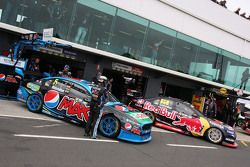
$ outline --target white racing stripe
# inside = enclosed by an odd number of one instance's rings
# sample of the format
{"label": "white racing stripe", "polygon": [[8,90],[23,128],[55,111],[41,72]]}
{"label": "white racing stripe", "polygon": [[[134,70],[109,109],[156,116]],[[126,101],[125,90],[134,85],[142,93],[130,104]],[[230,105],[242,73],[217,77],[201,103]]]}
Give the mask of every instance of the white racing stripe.
{"label": "white racing stripe", "polygon": [[49,136],[37,135],[21,134],[14,134],[15,137],[33,138],[47,139],[51,139],[66,140],[82,141],[88,141],[99,142],[114,143],[119,143],[119,141],[111,140],[96,139],[82,138],[67,137],[57,136]]}
{"label": "white racing stripe", "polygon": [[155,132],[166,133],[170,133],[171,134],[176,132],[174,132],[162,129],[156,128],[157,127],[152,127],[151,131]]}
{"label": "white racing stripe", "polygon": [[167,146],[176,147],[180,147],[193,148],[209,149],[219,149],[216,147],[202,146],[192,145],[187,145],[173,144],[166,144]]}
{"label": "white racing stripe", "polygon": [[14,115],[10,115],[0,114],[0,117],[4,117],[15,118],[30,119],[37,120],[49,121],[54,122],[62,122],[62,121],[54,119],[44,118],[34,117],[24,116]]}
{"label": "white racing stripe", "polygon": [[43,125],[33,126],[34,128],[38,128],[51,127],[60,126],[62,124],[50,124],[46,125]]}

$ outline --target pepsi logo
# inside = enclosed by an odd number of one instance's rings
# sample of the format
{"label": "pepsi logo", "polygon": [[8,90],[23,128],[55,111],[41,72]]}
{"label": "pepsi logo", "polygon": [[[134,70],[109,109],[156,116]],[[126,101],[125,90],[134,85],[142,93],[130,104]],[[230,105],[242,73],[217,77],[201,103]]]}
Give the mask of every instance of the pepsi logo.
{"label": "pepsi logo", "polygon": [[129,123],[125,123],[124,127],[125,127],[126,130],[131,130],[132,129],[132,125]]}
{"label": "pepsi logo", "polygon": [[45,94],[44,99],[44,104],[49,108],[54,108],[58,105],[60,98],[59,93],[57,91],[53,90],[50,90]]}
{"label": "pepsi logo", "polygon": [[4,81],[6,77],[5,76],[4,74],[0,74],[0,81]]}

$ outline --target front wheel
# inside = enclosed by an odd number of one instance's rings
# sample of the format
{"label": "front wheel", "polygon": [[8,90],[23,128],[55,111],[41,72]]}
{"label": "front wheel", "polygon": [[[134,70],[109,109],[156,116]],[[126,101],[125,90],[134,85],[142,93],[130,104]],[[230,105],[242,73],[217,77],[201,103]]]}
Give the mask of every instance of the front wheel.
{"label": "front wheel", "polygon": [[120,127],[121,128],[119,120],[115,117],[111,115],[106,115],[108,116],[105,116],[101,119],[99,129],[104,136],[113,138],[117,137],[120,131]]}
{"label": "front wheel", "polygon": [[209,141],[215,144],[218,144],[222,142],[223,140],[223,136],[222,131],[217,128],[210,128],[206,133],[206,137],[208,140]]}
{"label": "front wheel", "polygon": [[143,113],[149,117],[154,123],[155,121],[155,116],[153,112],[147,110],[146,109]]}
{"label": "front wheel", "polygon": [[41,95],[37,94],[31,94],[27,99],[26,103],[29,111],[38,113],[41,112],[43,103],[43,99],[42,99]]}

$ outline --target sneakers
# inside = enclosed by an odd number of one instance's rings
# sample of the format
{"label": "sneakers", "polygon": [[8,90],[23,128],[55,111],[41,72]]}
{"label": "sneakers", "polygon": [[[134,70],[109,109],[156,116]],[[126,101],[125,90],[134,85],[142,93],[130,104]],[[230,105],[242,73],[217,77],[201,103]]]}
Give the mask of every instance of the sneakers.
{"label": "sneakers", "polygon": [[96,139],[97,137],[96,136],[92,136],[91,139]]}

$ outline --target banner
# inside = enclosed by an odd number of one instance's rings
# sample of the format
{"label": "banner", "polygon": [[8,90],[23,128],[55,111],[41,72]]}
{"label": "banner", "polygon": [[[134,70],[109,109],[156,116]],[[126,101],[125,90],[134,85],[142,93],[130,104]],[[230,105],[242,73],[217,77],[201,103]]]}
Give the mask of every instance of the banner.
{"label": "banner", "polygon": [[43,29],[43,41],[51,41],[53,37],[53,28],[49,28],[47,29]]}
{"label": "banner", "polygon": [[205,100],[205,97],[194,95],[193,96],[192,101],[192,105],[198,110],[201,112],[203,111],[204,104]]}

